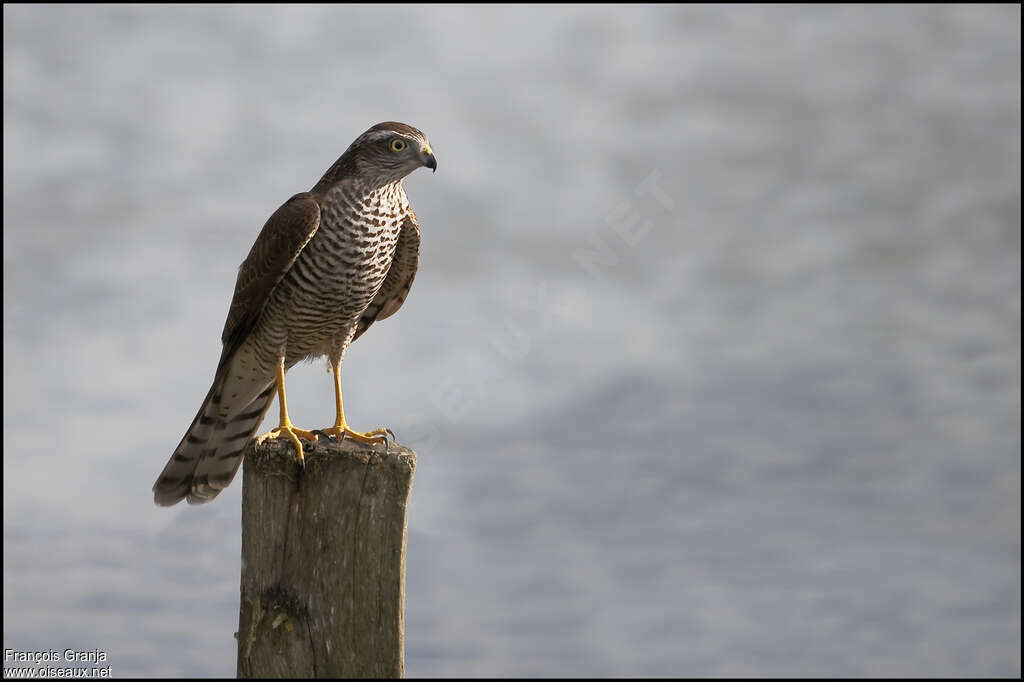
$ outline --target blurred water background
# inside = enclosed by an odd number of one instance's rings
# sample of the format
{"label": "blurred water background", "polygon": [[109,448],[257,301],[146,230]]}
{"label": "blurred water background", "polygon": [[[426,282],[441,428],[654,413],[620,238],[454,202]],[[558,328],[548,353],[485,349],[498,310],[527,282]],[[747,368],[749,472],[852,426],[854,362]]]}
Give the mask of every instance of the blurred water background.
{"label": "blurred water background", "polygon": [[[1020,6],[532,6],[4,6],[4,648],[102,648],[115,676],[234,675],[239,571],[239,480],[207,507],[154,508],[149,488],[209,389],[237,267],[269,214],[292,194],[309,188],[357,135],[379,120],[403,120],[426,131],[439,158],[438,173],[416,172],[405,184],[423,229],[422,265],[407,303],[353,346],[345,363],[346,407],[355,428],[388,425],[419,454],[408,545],[407,668],[409,676],[524,675],[1021,675],[1020,650],[1020,168]],[[324,426],[333,417],[330,376],[317,364],[296,366],[287,385],[292,418],[302,427]]]}

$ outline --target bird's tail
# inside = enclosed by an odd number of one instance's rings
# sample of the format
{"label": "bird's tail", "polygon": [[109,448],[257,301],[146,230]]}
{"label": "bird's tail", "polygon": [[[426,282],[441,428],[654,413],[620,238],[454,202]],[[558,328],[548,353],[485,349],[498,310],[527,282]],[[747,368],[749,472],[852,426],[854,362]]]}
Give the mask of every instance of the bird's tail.
{"label": "bird's tail", "polygon": [[[155,503],[162,506],[173,505],[186,498],[189,504],[201,504],[211,500],[232,481],[243,458],[244,449],[257,430],[273,398],[276,385],[273,381],[253,400],[241,410],[225,410],[222,404],[222,393],[225,373],[219,373],[201,408],[154,485],[153,490]],[[224,418],[219,415],[234,413],[232,417]]]}

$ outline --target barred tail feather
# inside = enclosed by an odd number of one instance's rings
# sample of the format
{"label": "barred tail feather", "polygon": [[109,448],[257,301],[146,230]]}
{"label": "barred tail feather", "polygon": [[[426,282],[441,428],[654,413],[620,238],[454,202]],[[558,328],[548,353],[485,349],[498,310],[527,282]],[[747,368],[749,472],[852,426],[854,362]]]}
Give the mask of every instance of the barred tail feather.
{"label": "barred tail feather", "polygon": [[243,460],[243,453],[250,440],[255,434],[274,397],[276,385],[272,383],[237,415],[228,421],[219,423],[216,427],[222,435],[215,449],[209,448],[203,451],[192,477],[191,491],[187,498],[188,504],[201,504],[211,500],[230,484]]}
{"label": "barred tail feather", "polygon": [[160,506],[171,506],[186,498],[189,504],[198,504],[210,501],[231,482],[241,462],[244,449],[257,430],[274,396],[275,383],[271,382],[250,404],[226,420],[218,416],[222,411],[223,376],[219,376],[215,381],[195,419],[177,447],[153,487],[154,501]]}

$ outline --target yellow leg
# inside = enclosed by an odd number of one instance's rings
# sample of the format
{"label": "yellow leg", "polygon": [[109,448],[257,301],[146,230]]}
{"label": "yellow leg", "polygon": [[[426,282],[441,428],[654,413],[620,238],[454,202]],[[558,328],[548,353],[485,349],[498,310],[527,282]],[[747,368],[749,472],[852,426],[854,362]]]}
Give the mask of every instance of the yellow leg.
{"label": "yellow leg", "polygon": [[324,434],[337,436],[340,440],[347,437],[362,443],[370,444],[386,442],[389,431],[385,427],[364,433],[353,431],[347,425],[344,413],[341,387],[340,366],[336,364],[332,367],[335,383],[336,411],[335,426],[321,430]]}
{"label": "yellow leg", "polygon": [[274,439],[284,436],[288,437],[294,443],[300,463],[304,463],[304,454],[302,445],[299,439],[300,436],[311,442],[315,442],[317,438],[312,432],[296,428],[291,422],[288,414],[284,383],[285,379],[285,373],[282,358],[277,369],[277,383],[280,412],[280,419],[279,426],[267,433],[260,436],[260,440],[269,439]]}

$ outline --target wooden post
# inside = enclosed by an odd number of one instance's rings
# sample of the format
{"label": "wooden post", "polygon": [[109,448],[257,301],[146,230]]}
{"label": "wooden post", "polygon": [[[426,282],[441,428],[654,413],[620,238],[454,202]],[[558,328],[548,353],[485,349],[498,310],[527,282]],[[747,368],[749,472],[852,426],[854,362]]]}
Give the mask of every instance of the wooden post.
{"label": "wooden post", "polygon": [[293,446],[286,438],[251,444],[244,459],[242,517],[242,560],[237,677],[402,677],[404,673],[404,593],[407,510],[416,458],[411,450],[396,444],[365,446],[349,440],[340,443],[322,438],[317,445],[304,443],[306,466],[300,469]]}

